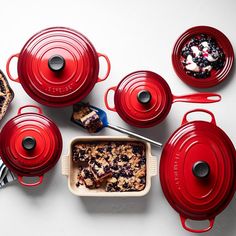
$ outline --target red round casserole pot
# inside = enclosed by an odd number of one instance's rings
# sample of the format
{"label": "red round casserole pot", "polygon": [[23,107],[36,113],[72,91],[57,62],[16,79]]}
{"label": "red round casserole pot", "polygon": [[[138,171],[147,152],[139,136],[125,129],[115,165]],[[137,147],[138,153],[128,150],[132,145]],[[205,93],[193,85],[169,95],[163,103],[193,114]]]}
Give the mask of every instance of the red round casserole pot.
{"label": "red round casserole pot", "polygon": [[[47,106],[58,107],[68,106],[78,102],[88,95],[96,83],[105,80],[108,76],[110,72],[110,63],[108,57],[102,53],[97,53],[94,47],[86,37],[80,33],[72,29],[61,27],[52,27],[39,32],[30,38],[26,43],[19,54],[15,54],[10,57],[6,66],[7,73],[10,79],[21,84],[26,92],[36,101]],[[18,58],[18,64],[17,68],[18,72],[18,78],[14,78],[10,72],[10,62],[14,57]],[[99,77],[99,57],[105,58],[107,65],[107,71],[104,77]]]}
{"label": "red round casserole pot", "polygon": [[[131,125],[138,127],[144,128],[151,127],[158,124],[165,119],[169,112],[171,107],[172,103],[177,102],[206,103],[217,102],[221,100],[221,96],[217,94],[213,93],[200,93],[192,94],[181,96],[175,96],[171,93],[171,89],[165,80],[159,75],[153,72],[149,71],[137,71],[130,74],[123,78],[117,86],[109,88],[106,93],[104,98],[107,109],[112,111],[116,111],[124,121]],[[111,90],[115,91],[114,96],[114,101],[115,107],[111,107],[108,102],[108,95]]]}
{"label": "red round casserole pot", "polygon": [[[0,135],[0,151],[2,160],[10,170],[18,176],[18,181],[25,186],[36,186],[42,183],[44,174],[48,171],[56,164],[60,157],[62,149],[62,139],[61,134],[57,126],[49,119],[42,114],[41,108],[32,105],[28,105],[20,108],[17,115],[6,123],[6,124],[2,129]],[[39,177],[38,181],[34,183],[25,183],[23,177]],[[26,109],[32,109],[33,107],[38,112],[26,111]]]}
{"label": "red round casserole pot", "polygon": [[[235,149],[230,139],[220,128],[216,126],[216,122],[213,114],[209,111],[200,109],[196,109],[187,113],[183,118],[182,125],[169,139],[165,145],[162,154],[160,162],[160,179],[163,191],[169,203],[180,215],[182,225],[186,230],[197,233],[201,233],[210,230],[213,226],[215,217],[224,210],[231,200],[234,194],[236,185],[236,160]],[[212,117],[210,122],[200,120],[192,121],[187,120],[188,115],[195,112],[203,112],[208,114]],[[205,220],[209,220],[209,226],[204,229],[193,229],[185,223],[187,219],[200,221]]]}

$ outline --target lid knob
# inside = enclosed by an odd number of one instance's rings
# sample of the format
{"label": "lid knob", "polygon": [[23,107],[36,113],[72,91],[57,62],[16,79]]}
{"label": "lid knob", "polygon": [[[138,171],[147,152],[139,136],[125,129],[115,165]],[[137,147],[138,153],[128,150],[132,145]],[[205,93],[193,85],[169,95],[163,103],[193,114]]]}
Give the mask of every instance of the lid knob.
{"label": "lid knob", "polygon": [[65,64],[65,60],[62,56],[58,55],[53,55],[53,56],[49,58],[48,63],[49,68],[53,71],[55,72],[59,72],[60,71],[64,68]]}
{"label": "lid knob", "polygon": [[142,90],[138,93],[137,97],[138,101],[143,104],[146,104],[150,102],[151,101],[151,97],[152,97],[150,92],[146,90]]}
{"label": "lid knob", "polygon": [[192,170],[194,175],[198,178],[203,179],[201,178],[205,178],[209,175],[210,171],[210,167],[208,163],[204,161],[200,161],[196,162],[193,166]]}
{"label": "lid knob", "polygon": [[36,145],[36,141],[34,137],[29,136],[25,137],[22,141],[22,145],[24,149],[28,151],[32,151],[35,147]]}

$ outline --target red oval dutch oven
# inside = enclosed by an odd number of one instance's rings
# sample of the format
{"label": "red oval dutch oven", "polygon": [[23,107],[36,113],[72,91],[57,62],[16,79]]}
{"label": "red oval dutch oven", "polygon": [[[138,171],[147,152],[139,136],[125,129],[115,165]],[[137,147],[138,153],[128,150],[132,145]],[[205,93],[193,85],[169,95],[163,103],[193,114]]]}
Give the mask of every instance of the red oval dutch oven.
{"label": "red oval dutch oven", "polygon": [[[47,106],[59,107],[68,106],[80,101],[86,96],[87,96],[97,82],[101,82],[107,78],[110,72],[110,63],[108,57],[102,53],[97,53],[94,47],[86,37],[80,33],[72,29],[61,27],[52,27],[39,32],[30,38],[24,46],[19,54],[15,54],[10,57],[6,66],[7,73],[10,79],[21,84],[26,92],[36,101]],[[15,78],[10,74],[10,65],[11,61],[14,57],[18,58],[18,64],[17,68],[19,77]],[[99,57],[103,57],[107,63],[107,71],[104,77],[99,77]]]}
{"label": "red oval dutch oven", "polygon": [[[231,200],[234,194],[236,185],[236,158],[234,145],[224,131],[217,127],[214,115],[209,111],[201,109],[197,109],[187,113],[184,117],[180,128],[174,132],[165,145],[162,154],[160,162],[160,179],[163,191],[169,203],[180,215],[182,225],[186,230],[197,233],[201,233],[210,230],[213,226],[215,217],[224,210]],[[188,115],[195,112],[203,112],[208,114],[212,117],[210,122],[200,120],[190,121],[187,120]],[[209,220],[209,226],[204,229],[193,229],[185,223],[187,219],[200,221],[205,220]]]}
{"label": "red oval dutch oven", "polygon": [[[213,93],[199,93],[181,96],[176,96],[172,94],[169,86],[165,80],[159,75],[153,72],[149,71],[137,71],[128,75],[119,82],[118,86],[112,87],[107,90],[104,98],[107,109],[112,111],[116,111],[124,121],[131,125],[138,127],[144,128],[151,127],[158,124],[165,119],[169,112],[171,108],[172,103],[177,102],[206,103],[210,103],[217,102],[221,100],[221,96],[217,94]],[[114,107],[111,107],[108,102],[108,95],[111,90],[115,91],[114,92]]]}
{"label": "red oval dutch oven", "polygon": [[[61,134],[57,126],[49,119],[42,114],[41,108],[32,105],[28,105],[20,108],[17,115],[6,123],[6,124],[2,129],[0,135],[0,152],[3,161],[10,170],[18,176],[18,181],[25,186],[36,186],[42,183],[44,174],[48,171],[56,164],[60,157],[62,149],[62,139]],[[23,177],[39,177],[38,181],[34,183],[25,183]],[[28,110],[34,108],[38,112],[25,112],[27,108]]]}

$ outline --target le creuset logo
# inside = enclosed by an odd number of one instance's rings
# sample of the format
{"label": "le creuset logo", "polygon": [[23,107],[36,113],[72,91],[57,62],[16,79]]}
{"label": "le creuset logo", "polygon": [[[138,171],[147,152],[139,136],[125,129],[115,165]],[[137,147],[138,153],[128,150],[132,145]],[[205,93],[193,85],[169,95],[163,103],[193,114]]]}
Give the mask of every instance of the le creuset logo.
{"label": "le creuset logo", "polygon": [[180,155],[177,153],[174,160],[173,170],[174,176],[174,181],[176,185],[178,190],[181,190],[180,182],[179,171],[179,167]]}
{"label": "le creuset logo", "polygon": [[50,86],[44,87],[44,91],[47,92],[54,94],[62,94],[67,93],[73,90],[73,85],[72,83],[64,87],[58,87]]}

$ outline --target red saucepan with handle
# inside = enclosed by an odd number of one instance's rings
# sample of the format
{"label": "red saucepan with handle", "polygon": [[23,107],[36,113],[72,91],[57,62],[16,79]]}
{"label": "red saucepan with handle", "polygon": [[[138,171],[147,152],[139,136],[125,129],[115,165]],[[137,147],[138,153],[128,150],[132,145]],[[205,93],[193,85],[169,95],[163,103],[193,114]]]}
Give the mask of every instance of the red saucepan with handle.
{"label": "red saucepan with handle", "polygon": [[[221,95],[214,93],[199,93],[182,96],[176,96],[172,94],[169,86],[165,80],[159,75],[153,72],[149,71],[137,71],[130,74],[123,78],[117,86],[109,88],[106,93],[104,98],[106,107],[111,111],[115,111],[119,114],[121,118],[129,124],[134,126],[144,128],[151,127],[158,124],[164,120],[168,114],[170,110],[172,103],[177,102],[206,103],[212,103],[217,102],[221,100]],[[108,102],[108,95],[111,90],[115,91],[114,92],[114,107],[111,107]]]}
{"label": "red saucepan with handle", "polygon": [[[10,170],[18,176],[18,181],[25,186],[36,186],[42,183],[44,174],[48,171],[56,164],[60,157],[62,149],[62,139],[61,134],[57,126],[49,119],[43,115],[41,108],[33,105],[29,105],[20,108],[17,115],[7,122],[0,132],[0,151],[2,160]],[[37,181],[33,183],[25,182],[25,177],[38,177]],[[37,111],[32,111],[33,109]]]}
{"label": "red saucepan with handle", "polygon": [[[80,101],[86,96],[87,96],[97,82],[101,82],[107,78],[110,72],[110,62],[107,56],[97,52],[91,42],[83,35],[75,30],[62,27],[53,27],[41,31],[31,37],[25,44],[20,53],[12,55],[9,59],[6,66],[7,73],[10,79],[21,84],[26,92],[36,101],[47,106],[60,107],[72,105]],[[18,58],[18,64],[17,68],[18,72],[18,77],[14,78],[10,71],[10,64],[13,58]],[[107,70],[104,76],[99,76],[99,58],[104,58],[107,64]]]}
{"label": "red saucepan with handle", "polygon": [[[182,122],[182,126],[174,132],[165,145],[161,156],[160,165],[160,180],[163,191],[170,205],[179,213],[182,225],[187,230],[196,233],[202,233],[211,229],[214,224],[215,217],[226,208],[235,193],[236,183],[236,157],[234,145],[224,131],[217,126],[214,115],[209,111],[201,109],[196,109],[185,114]],[[209,220],[209,226],[202,229],[194,229],[188,226],[187,219],[199,221]],[[188,121],[190,114],[194,115],[200,112],[211,116],[210,122],[201,120]]]}

